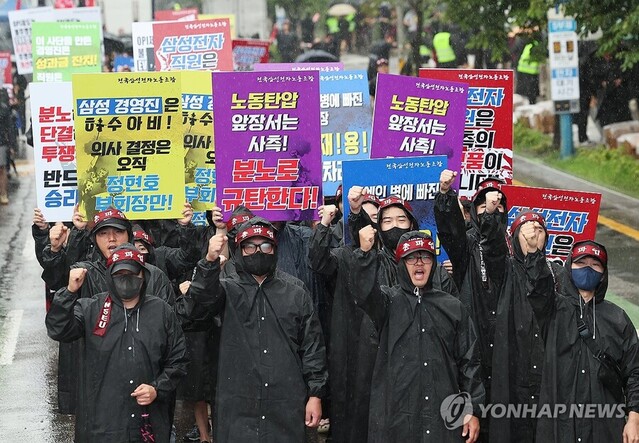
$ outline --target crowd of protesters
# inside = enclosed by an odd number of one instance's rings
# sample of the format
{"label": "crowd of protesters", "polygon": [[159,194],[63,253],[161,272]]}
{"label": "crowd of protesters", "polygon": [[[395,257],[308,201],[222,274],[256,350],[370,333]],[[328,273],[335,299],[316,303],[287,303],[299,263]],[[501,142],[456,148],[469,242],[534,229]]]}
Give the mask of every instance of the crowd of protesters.
{"label": "crowd of protesters", "polygon": [[[441,175],[434,210],[439,239],[451,260],[438,264],[434,240],[422,231],[408,203],[393,195],[380,201],[357,186],[326,199],[314,223],[265,220],[239,205],[227,221],[218,207],[207,212],[208,227],[194,227],[192,207],[186,202],[180,220],[131,221],[118,209],[106,209],[87,222],[76,208],[71,223],[48,223],[36,208],[32,232],[48,293],[46,324],[49,336],[60,343],[58,391],[59,411],[76,415],[75,442],[170,442],[177,398],[192,406],[196,428],[183,438],[203,442],[313,442],[321,421],[331,442],[553,442],[639,441],[639,350],[636,329],[622,309],[605,300],[609,257],[604,246],[589,240],[574,243],[563,268],[545,258],[547,233],[542,213],[524,211],[508,226],[508,203],[497,179],[481,182],[465,213],[453,187],[458,173],[446,169]],[[499,416],[482,413],[488,403],[532,409],[548,405],[557,415]],[[594,405],[620,407],[614,415],[584,415],[556,407]],[[463,398],[458,426],[451,426],[441,407],[451,396]],[[344,221],[342,203],[349,204],[349,215]]]}

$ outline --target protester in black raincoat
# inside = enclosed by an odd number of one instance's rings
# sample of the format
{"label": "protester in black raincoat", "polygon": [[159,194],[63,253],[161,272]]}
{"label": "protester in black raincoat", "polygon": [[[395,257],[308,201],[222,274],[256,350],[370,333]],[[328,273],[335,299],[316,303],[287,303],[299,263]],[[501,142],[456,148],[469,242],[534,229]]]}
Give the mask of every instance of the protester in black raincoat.
{"label": "protester in black raincoat", "polygon": [[[93,260],[81,261],[71,265],[71,269],[80,268],[87,269],[83,284],[80,290],[80,298],[90,298],[107,290],[106,277],[106,261],[116,247],[123,245],[132,239],[132,226],[123,213],[115,209],[109,209],[94,215],[94,226],[90,233],[91,240],[95,245],[92,256]],[[62,413],[75,413],[77,363],[81,349],[77,342],[72,344],[60,343],[58,378],[58,402]],[[63,249],[65,236],[64,232],[70,232],[66,226],[54,226],[50,231],[50,243],[43,252],[43,259],[49,272],[43,273],[43,279],[47,276],[53,277],[51,281],[44,280],[50,288],[63,291],[68,282],[69,268],[67,254],[71,248]],[[174,292],[167,276],[157,267],[147,264],[149,275],[145,283],[147,293],[158,297],[171,304],[175,301]],[[69,252],[70,256],[78,254],[77,250]]]}
{"label": "protester in black raincoat", "polygon": [[[355,251],[351,266],[350,288],[356,302],[370,316],[380,335],[380,343],[373,375],[368,443],[459,442],[463,436],[468,443],[476,442],[479,432],[479,406],[484,400],[484,390],[481,382],[477,338],[468,312],[456,297],[432,287],[436,265],[434,241],[420,231],[412,231],[400,236],[396,252],[398,263],[398,284],[390,288],[379,284],[378,277],[381,267],[377,257],[381,252],[374,247],[375,230],[369,226],[360,230],[360,248]],[[450,422],[440,414],[440,407],[446,400],[461,395],[467,402],[462,410],[454,412],[458,421]]]}
{"label": "protester in black raincoat", "polygon": [[[320,223],[316,228],[309,244],[309,257],[312,270],[324,276],[335,284],[332,300],[332,309],[330,319],[330,345],[328,355],[331,403],[330,414],[330,433],[333,443],[357,443],[367,440],[371,377],[377,352],[378,341],[377,332],[369,317],[361,309],[356,306],[348,290],[349,265],[353,249],[359,246],[359,238],[354,236],[352,245],[333,248],[334,239],[331,221],[340,213],[334,205],[320,207]],[[377,222],[377,210],[379,203],[374,196],[364,195],[362,206],[374,224]]]}
{"label": "protester in black raincoat", "polygon": [[299,287],[274,275],[277,264],[275,231],[270,223],[257,216],[240,226],[236,238],[237,248],[234,255],[235,272],[220,280],[220,254],[227,241],[227,236],[217,235],[210,240],[207,256],[198,263],[189,291],[194,302],[192,316],[201,317],[203,311],[213,315],[223,313],[215,418],[215,441],[219,443],[265,442],[298,443],[304,441],[305,426],[316,427],[321,417],[321,401],[327,380],[325,351],[320,327],[309,293]]}
{"label": "protester in black raincoat", "polygon": [[[378,258],[381,262],[381,269],[378,276],[380,284],[392,287],[398,283],[397,268],[398,262],[393,252],[397,246],[399,238],[406,232],[419,229],[419,223],[413,214],[410,205],[402,199],[396,196],[391,196],[379,201],[378,220],[374,226],[377,232],[376,244],[381,248]],[[356,233],[362,228],[373,224],[365,211],[360,210],[364,198],[363,187],[353,186],[349,191],[348,197],[350,208],[348,223],[348,231]],[[437,288],[454,295],[458,295],[458,288],[448,272],[442,267],[436,267],[433,279],[433,285]],[[454,273],[458,272],[453,263]]]}
{"label": "protester in black raincoat", "polygon": [[151,275],[142,255],[130,243],[115,249],[107,262],[106,291],[89,298],[81,298],[79,290],[89,272],[81,267],[71,270],[68,286],[56,294],[46,318],[47,332],[52,339],[67,342],[83,339],[84,345],[80,360],[79,382],[79,404],[76,415],[75,443],[124,443],[141,441],[142,414],[148,413],[157,443],[168,443],[172,424],[170,416],[172,393],[186,370],[185,347],[183,335],[172,308],[160,299],[145,291],[145,285]]}
{"label": "protester in black raincoat", "polygon": [[[545,251],[548,236],[543,216],[536,212],[524,210],[517,215],[509,228],[512,235],[512,257],[508,259],[503,288],[499,300],[494,344],[491,403],[532,408],[539,403],[544,354],[544,345],[540,330],[527,297],[525,260],[528,253],[525,238],[530,237],[534,229],[538,231],[538,244],[532,252],[538,250]],[[509,443],[515,441],[519,443],[534,443],[536,420],[530,415],[524,418],[490,417],[490,441],[494,443]],[[561,265],[547,260],[547,265],[551,271],[556,288],[566,272]]]}
{"label": "protester in black raincoat", "polygon": [[[566,263],[566,281],[561,284],[565,294],[556,292],[553,278],[542,251],[526,255],[527,286],[529,300],[541,329],[545,344],[545,354],[540,403],[559,413],[556,418],[540,417],[537,422],[536,442],[579,442],[588,443],[611,442],[639,442],[639,346],[635,326],[623,310],[605,299],[608,282],[608,258],[606,249],[594,241],[581,241],[574,244]],[[536,243],[535,232],[527,239],[532,248]],[[623,408],[629,417],[627,423]],[[606,408],[608,413],[602,414]]]}
{"label": "protester in black raincoat", "polygon": [[[497,307],[505,272],[505,261],[508,254],[508,247],[506,239],[507,215],[506,197],[499,190],[500,183],[495,180],[485,180],[480,184],[470,207],[470,228],[466,223],[461,211],[456,192],[450,187],[458,173],[446,169],[440,176],[440,191],[435,198],[435,216],[439,238],[453,265],[453,277],[460,290],[460,299],[470,313],[478,335],[482,364],[482,378],[486,392],[486,397],[490,399],[493,348]],[[482,439],[487,435],[489,425],[488,420],[482,419]]]}

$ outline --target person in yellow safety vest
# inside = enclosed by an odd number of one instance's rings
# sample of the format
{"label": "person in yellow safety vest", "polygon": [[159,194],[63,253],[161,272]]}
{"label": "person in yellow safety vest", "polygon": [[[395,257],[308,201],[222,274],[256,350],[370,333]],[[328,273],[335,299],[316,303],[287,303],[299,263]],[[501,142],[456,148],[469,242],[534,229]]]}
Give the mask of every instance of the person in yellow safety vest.
{"label": "person in yellow safety vest", "polygon": [[327,16],[325,23],[326,23],[327,31],[328,34],[337,34],[339,31],[339,20],[337,17],[333,16],[329,16],[328,18]]}
{"label": "person in yellow safety vest", "polygon": [[534,40],[525,45],[519,58],[517,66],[517,77],[516,93],[528,98],[530,103],[532,104],[536,103],[537,98],[539,95],[539,81],[540,63],[533,58],[531,54],[533,50],[539,43],[538,41]]}
{"label": "person in yellow safety vest", "polygon": [[448,32],[437,32],[433,38],[433,51],[434,49],[436,63],[438,68],[455,68],[458,66],[456,54],[451,41],[451,34]]}

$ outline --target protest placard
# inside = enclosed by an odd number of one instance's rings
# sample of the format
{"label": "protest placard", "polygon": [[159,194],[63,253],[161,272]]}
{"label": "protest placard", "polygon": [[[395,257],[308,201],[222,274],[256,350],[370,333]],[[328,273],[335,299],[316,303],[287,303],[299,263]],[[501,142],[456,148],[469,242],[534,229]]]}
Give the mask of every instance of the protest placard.
{"label": "protest placard", "polygon": [[322,72],[342,71],[345,65],[341,62],[319,62],[317,63],[258,63],[254,64],[253,69],[255,71],[305,71],[318,70]]}
{"label": "protest placard", "polygon": [[155,71],[197,70],[218,71],[233,71],[232,41],[230,35],[230,24],[228,18],[218,19],[153,23],[153,40],[155,56]]}
{"label": "protest placard", "polygon": [[343,160],[369,159],[372,110],[370,104],[366,71],[358,71],[320,72],[320,100],[322,135],[323,180],[323,195],[335,195],[336,191],[342,180],[341,164]]}
{"label": "protest placard", "polygon": [[233,49],[234,71],[253,71],[253,65],[257,63],[268,63],[269,59],[269,50],[270,42],[256,39],[233,39],[232,44]]}
{"label": "protest placard", "polygon": [[[364,192],[376,196],[379,200],[392,196],[398,196],[410,204],[413,214],[418,221],[420,230],[428,233],[434,239],[439,262],[445,260],[447,256],[437,237],[437,232],[434,211],[435,198],[439,190],[439,178],[442,171],[447,168],[447,156],[423,156],[425,157],[396,158],[344,161],[342,165],[343,175],[343,203],[344,219],[346,223],[350,209],[348,198],[348,192],[352,186],[364,186]],[[345,242],[350,242],[349,229],[344,229]]]}
{"label": "protest placard", "polygon": [[230,31],[231,39],[235,39],[238,37],[237,32],[237,22],[235,14],[199,14],[197,17],[198,20],[207,20],[224,19],[228,19],[230,24]]}
{"label": "protest placard", "polygon": [[73,73],[98,73],[102,71],[101,50],[101,38],[100,23],[94,22],[33,22],[32,26],[33,48],[33,78],[35,82],[51,82],[70,81]]}
{"label": "protest placard", "polygon": [[217,202],[227,219],[233,209],[242,204],[258,215],[273,221],[304,220],[317,218],[317,209],[322,202],[321,187],[322,175],[319,94],[319,72],[249,72],[213,73],[214,135],[216,154]]}
{"label": "protest placard", "polygon": [[508,184],[512,184],[513,174],[513,70],[451,69],[420,69],[420,77],[468,83],[468,94],[463,144],[464,148],[459,181],[459,195],[470,198],[474,195],[477,185],[483,180],[490,177],[499,178]]}
{"label": "protest placard", "polygon": [[12,73],[11,52],[0,52],[0,77],[2,80],[2,87],[6,89],[9,93],[11,98],[13,91],[13,78]]}
{"label": "protest placard", "polygon": [[509,225],[513,222],[519,213],[524,210],[531,210],[540,213],[545,220],[548,236],[546,247],[546,255],[549,259],[562,263],[566,258],[575,242],[583,240],[594,240],[596,231],[601,199],[601,194],[577,191],[515,186],[508,185],[501,188],[507,197]]}
{"label": "protest placard", "polygon": [[132,22],[132,29],[133,52],[134,62],[134,72],[151,72],[155,71],[155,59],[153,41],[153,22]]}
{"label": "protest placard", "polygon": [[36,189],[36,206],[41,209],[42,213],[46,220],[55,221],[71,221],[75,204],[78,198],[73,113],[73,99],[71,82],[60,82],[53,87],[45,83],[32,83],[30,87],[31,101],[30,99],[33,130],[34,158]]}
{"label": "protest placard", "polygon": [[50,13],[53,11],[53,7],[40,7],[38,8],[10,11],[8,13],[15,58],[16,66],[18,73],[23,75],[32,73],[32,42],[31,27],[33,21],[40,20],[45,20],[51,17]]}
{"label": "protest placard", "polygon": [[75,117],[75,133],[77,145],[78,185],[81,203],[81,211],[89,217],[109,207],[114,207],[124,212],[131,219],[161,219],[180,218],[185,199],[183,166],[184,162],[181,98],[181,73],[113,73],[109,74],[73,74],[73,94]]}
{"label": "protest placard", "polygon": [[371,158],[405,157],[431,155],[446,155],[448,159],[448,169],[459,171],[461,164],[465,110],[466,109],[467,85],[463,83],[434,80],[387,74],[378,74],[373,123],[371,146]]}
{"label": "protest placard", "polygon": [[9,11],[9,17],[18,73],[23,74],[29,74],[33,73],[32,57],[33,52],[32,45],[32,22],[94,22],[99,23],[99,41],[102,42],[102,17],[100,7],[85,7],[75,8],[55,9],[48,7],[41,8],[37,8],[13,11]]}
{"label": "protest placard", "polygon": [[215,176],[215,148],[213,140],[212,86],[210,73],[202,71],[183,71],[182,76],[182,105],[185,154],[184,158],[185,170],[185,190],[186,198],[194,208],[194,224],[207,224],[203,213],[214,206],[216,177]]}

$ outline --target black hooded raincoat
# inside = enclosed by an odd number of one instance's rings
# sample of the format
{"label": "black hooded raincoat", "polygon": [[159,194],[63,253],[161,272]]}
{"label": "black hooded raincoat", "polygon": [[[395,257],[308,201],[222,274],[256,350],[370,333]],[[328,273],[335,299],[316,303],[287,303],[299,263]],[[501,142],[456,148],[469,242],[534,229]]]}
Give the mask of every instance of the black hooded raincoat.
{"label": "black hooded raincoat", "polygon": [[[600,348],[617,363],[621,371],[621,383],[624,387],[626,412],[639,412],[639,346],[635,326],[623,310],[605,299],[608,282],[607,268],[592,300],[586,305],[570,278],[572,261],[569,256],[566,262],[565,281],[559,285],[566,292],[562,295],[555,290],[553,278],[542,252],[526,256],[527,285],[528,297],[541,329],[545,344],[544,369],[542,379],[540,403],[554,410],[556,405],[566,405],[567,410],[556,418],[538,418],[536,442],[580,442],[584,443],[621,442],[625,419],[623,412],[613,406],[620,403],[598,378],[600,364],[581,337],[578,328],[578,321],[581,317]],[[612,410],[611,418],[598,417],[601,408]]]}
{"label": "black hooded raincoat", "polygon": [[[305,407],[308,397],[323,397],[327,381],[326,358],[321,328],[308,291],[290,281],[270,274],[260,285],[244,268],[241,251],[238,247],[234,254],[235,272],[221,279],[220,261],[209,262],[204,259],[199,262],[190,287],[190,294],[194,302],[191,315],[201,319],[205,310],[211,315],[223,314],[218,371],[218,381],[215,411],[215,441],[221,443],[299,443],[305,440]],[[257,217],[248,222],[269,223]]]}
{"label": "black hooded raincoat", "polygon": [[[483,403],[485,394],[481,381],[477,338],[469,315],[462,303],[455,297],[432,287],[432,279],[436,265],[432,268],[427,287],[420,289],[414,287],[403,261],[398,266],[398,284],[391,288],[378,284],[378,275],[381,267],[377,258],[379,251],[375,249],[368,252],[356,249],[351,264],[350,289],[356,302],[370,317],[379,333],[380,341],[372,381],[368,443],[457,442],[461,441],[461,428],[448,430],[440,414],[440,405],[447,396],[465,391],[471,396],[474,415],[479,416],[479,404]],[[400,243],[410,237],[409,232],[400,238]]]}
{"label": "black hooded raincoat", "polygon": [[[75,443],[123,443],[140,441],[141,414],[148,413],[157,443],[168,443],[172,424],[170,414],[172,408],[173,394],[179,380],[186,372],[185,344],[183,334],[172,308],[162,300],[150,294],[143,295],[135,308],[126,310],[117,296],[111,296],[112,304],[110,319],[105,334],[101,336],[92,333],[102,312],[107,295],[115,293],[110,275],[106,277],[107,292],[102,292],[90,298],[80,298],[78,293],[70,293],[66,288],[56,293],[46,319],[48,335],[56,341],[69,342],[81,339],[84,345],[79,358],[78,401],[75,436]],[[148,406],[139,406],[134,398],[129,395],[141,384],[149,384],[155,387],[158,395],[155,401]],[[145,280],[151,274],[145,269]]]}

